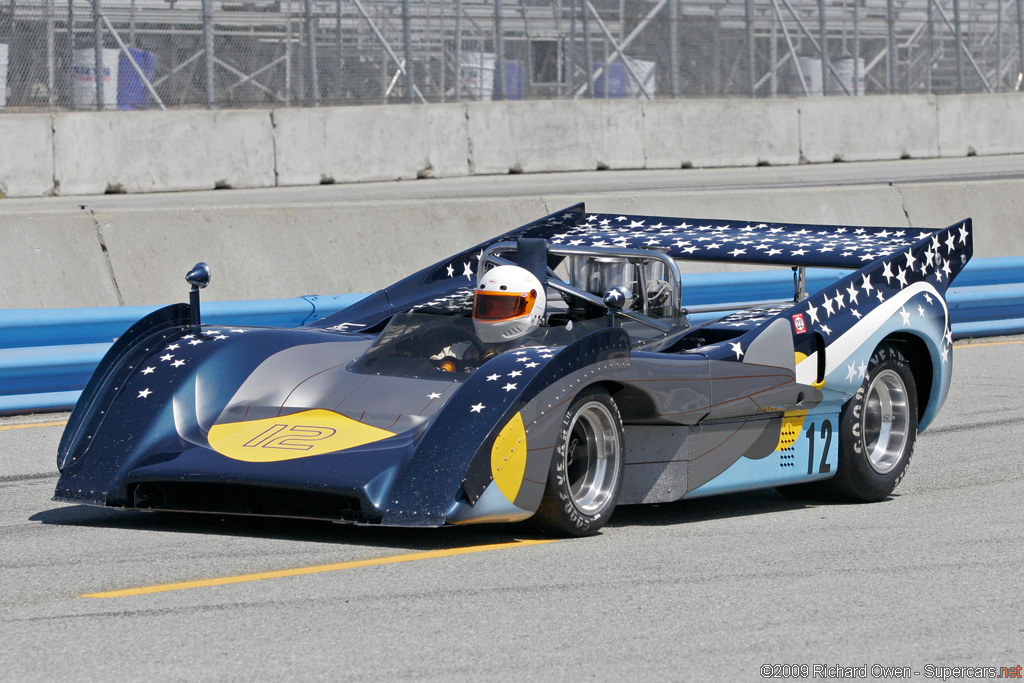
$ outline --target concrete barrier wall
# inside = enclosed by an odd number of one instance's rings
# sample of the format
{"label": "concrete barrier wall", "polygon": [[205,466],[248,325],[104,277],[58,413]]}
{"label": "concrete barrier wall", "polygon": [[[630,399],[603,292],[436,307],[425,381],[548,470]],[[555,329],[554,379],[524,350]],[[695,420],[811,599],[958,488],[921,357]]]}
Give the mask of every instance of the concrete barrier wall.
{"label": "concrete barrier wall", "polygon": [[[990,180],[965,183],[933,182],[889,185],[659,192],[500,198],[368,201],[341,201],[329,204],[257,205],[162,209],[74,210],[45,214],[9,213],[0,228],[8,268],[0,276],[0,308],[51,308],[126,305],[156,305],[188,300],[184,273],[199,259],[210,263],[215,277],[203,297],[208,300],[266,299],[370,291],[381,288],[418,269],[531,220],[583,200],[590,210],[701,218],[868,225],[944,227],[970,215],[976,221],[975,253],[976,257],[1024,255],[1024,232],[1018,224],[1024,214],[1024,180]],[[685,273],[743,269],[715,264],[686,264]]]}
{"label": "concrete barrier wall", "polygon": [[806,98],[799,101],[800,115],[800,141],[803,158],[809,162],[884,160],[906,158],[932,158],[941,156],[938,131],[938,106],[935,96],[893,96],[889,97]]}
{"label": "concrete barrier wall", "polygon": [[791,98],[774,100],[713,100],[657,101],[644,104],[644,148],[648,168],[658,168],[775,165],[799,164],[801,151],[801,106],[805,103]]}
{"label": "concrete barrier wall", "polygon": [[0,115],[0,192],[5,196],[30,196],[264,187],[411,178],[578,170],[776,165],[843,160],[875,160],[1024,152],[1024,100],[1019,92],[987,95],[932,96],[920,95],[863,97],[689,100],[541,101],[236,111],[88,112]]}
{"label": "concrete barrier wall", "polygon": [[54,164],[52,123],[49,115],[21,114],[0,115],[0,197],[20,197],[52,194],[54,186]]}
{"label": "concrete barrier wall", "polygon": [[146,192],[241,187],[252,188],[275,186],[274,134],[270,113],[266,111],[215,111],[155,112],[111,112],[65,113],[53,115],[53,142],[54,192],[65,195],[101,194],[108,191],[125,192]]}
{"label": "concrete barrier wall", "polygon": [[273,114],[277,183],[282,186],[401,179],[414,179],[418,177],[456,177],[470,174],[469,137],[465,105],[426,105],[275,110]]}

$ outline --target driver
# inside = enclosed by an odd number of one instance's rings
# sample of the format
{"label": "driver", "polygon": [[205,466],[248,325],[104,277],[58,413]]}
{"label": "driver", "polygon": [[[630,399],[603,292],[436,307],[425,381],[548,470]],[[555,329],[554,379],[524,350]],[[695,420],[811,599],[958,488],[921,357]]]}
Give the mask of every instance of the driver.
{"label": "driver", "polygon": [[546,306],[546,295],[543,286],[536,276],[524,268],[512,265],[502,265],[494,268],[484,274],[475,291],[472,314],[473,324],[477,335],[483,343],[495,344],[515,341],[536,329],[543,320]]}
{"label": "driver", "polygon": [[538,328],[543,320],[546,306],[546,296],[541,282],[529,271],[519,266],[507,265],[493,268],[484,275],[474,293],[472,319],[475,335],[486,347],[464,342],[447,346],[437,354],[430,357],[441,371],[452,372],[478,366],[488,359],[514,345],[516,341]]}

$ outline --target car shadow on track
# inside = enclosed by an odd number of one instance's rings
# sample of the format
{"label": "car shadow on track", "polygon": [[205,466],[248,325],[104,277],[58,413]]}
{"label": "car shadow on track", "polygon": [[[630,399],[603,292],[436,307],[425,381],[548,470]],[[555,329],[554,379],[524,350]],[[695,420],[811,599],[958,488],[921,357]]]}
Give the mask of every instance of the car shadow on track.
{"label": "car shadow on track", "polygon": [[[496,524],[434,528],[404,528],[337,524],[327,521],[230,515],[107,509],[83,505],[68,505],[39,512],[29,517],[30,521],[57,525],[190,534],[219,535],[295,541],[300,542],[385,547],[415,551],[437,550],[526,540],[557,538],[537,531],[527,524]],[[681,525],[735,517],[756,516],[822,506],[845,505],[841,503],[792,500],[770,489],[657,504],[619,506],[607,526],[613,528]]]}
{"label": "car shadow on track", "polygon": [[69,505],[45,510],[30,516],[30,521],[56,525],[190,534],[219,535],[304,542],[385,547],[412,550],[433,550],[509,542],[542,537],[523,524],[500,524],[464,527],[420,528],[404,528],[339,524],[328,521],[176,512],[150,512],[111,509],[82,505]]}
{"label": "car shadow on track", "polygon": [[610,527],[678,525],[736,517],[763,515],[804,509],[810,507],[833,505],[837,503],[818,501],[789,499],[771,488],[747,492],[682,500],[668,503],[620,506],[615,509],[612,519],[607,523]]}

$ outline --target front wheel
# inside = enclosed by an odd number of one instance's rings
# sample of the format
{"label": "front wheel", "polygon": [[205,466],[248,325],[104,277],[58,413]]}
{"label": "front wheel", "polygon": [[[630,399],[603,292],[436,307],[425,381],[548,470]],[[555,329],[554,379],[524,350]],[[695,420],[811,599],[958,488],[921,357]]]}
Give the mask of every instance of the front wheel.
{"label": "front wheel", "polygon": [[621,416],[616,404],[605,390],[596,387],[584,391],[574,399],[566,413],[554,452],[543,499],[533,519],[535,525],[544,531],[562,535],[585,536],[594,534],[606,523],[615,507],[622,482],[624,469],[624,440]]}

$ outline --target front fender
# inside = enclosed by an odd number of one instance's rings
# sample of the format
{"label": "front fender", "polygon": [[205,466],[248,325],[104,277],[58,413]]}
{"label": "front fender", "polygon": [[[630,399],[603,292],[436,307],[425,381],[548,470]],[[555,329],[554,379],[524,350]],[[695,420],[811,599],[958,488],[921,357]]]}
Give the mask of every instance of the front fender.
{"label": "front fender", "polygon": [[[522,519],[533,513],[540,502],[559,425],[567,403],[587,385],[600,380],[601,374],[629,363],[629,336],[620,328],[607,328],[595,332],[563,348],[528,347],[503,354],[481,366],[439,413],[417,449],[417,455],[396,481],[389,505],[384,513],[384,523],[399,525],[437,525],[447,522],[461,523],[485,517],[490,521]],[[515,456],[525,460],[516,467],[518,485],[495,493],[495,443],[514,420],[521,424],[524,447]]]}

